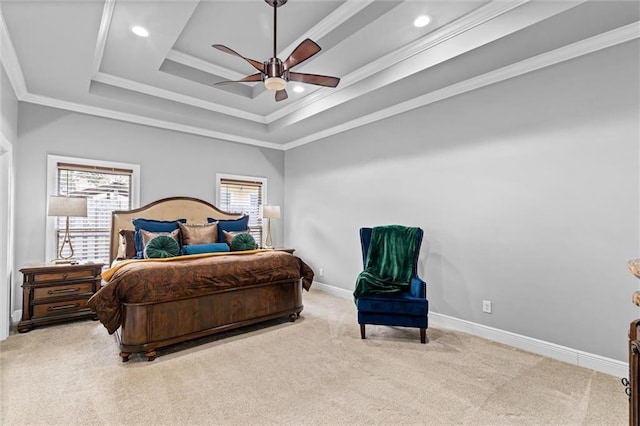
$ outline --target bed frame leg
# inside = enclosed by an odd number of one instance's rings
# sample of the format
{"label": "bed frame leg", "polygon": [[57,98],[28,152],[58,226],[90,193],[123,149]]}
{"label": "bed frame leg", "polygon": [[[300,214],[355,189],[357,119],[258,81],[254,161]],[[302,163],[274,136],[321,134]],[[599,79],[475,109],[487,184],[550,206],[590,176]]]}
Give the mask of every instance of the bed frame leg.
{"label": "bed frame leg", "polygon": [[295,314],[290,314],[289,317],[290,322],[295,322],[296,318],[297,318],[297,314],[293,313]]}
{"label": "bed frame leg", "polygon": [[147,352],[146,351],[145,355],[147,358],[147,360],[148,362],[152,361],[156,358],[157,354],[158,353],[154,350],[152,350]]}
{"label": "bed frame leg", "polygon": [[120,354],[119,354],[122,359],[122,362],[126,362],[129,361],[129,356],[132,354],[128,352],[125,352],[121,351]]}

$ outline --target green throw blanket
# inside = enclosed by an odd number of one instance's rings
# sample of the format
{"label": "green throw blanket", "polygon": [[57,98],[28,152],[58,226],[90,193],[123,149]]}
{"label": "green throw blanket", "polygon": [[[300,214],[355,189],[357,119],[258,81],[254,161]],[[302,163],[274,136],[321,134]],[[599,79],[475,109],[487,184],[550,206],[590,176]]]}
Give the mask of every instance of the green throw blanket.
{"label": "green throw blanket", "polygon": [[410,284],[415,260],[419,246],[418,236],[419,228],[394,225],[373,227],[364,271],[359,274],[353,295],[356,299],[363,295],[397,292],[406,289]]}

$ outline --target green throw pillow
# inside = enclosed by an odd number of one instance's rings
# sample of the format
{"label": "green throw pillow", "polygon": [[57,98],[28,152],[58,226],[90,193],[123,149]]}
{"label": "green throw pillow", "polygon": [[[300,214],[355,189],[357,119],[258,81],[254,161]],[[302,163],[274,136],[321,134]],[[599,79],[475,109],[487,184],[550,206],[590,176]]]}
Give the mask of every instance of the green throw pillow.
{"label": "green throw pillow", "polygon": [[231,251],[239,251],[252,250],[256,248],[256,244],[255,240],[251,234],[247,233],[239,233],[233,237],[231,244]]}
{"label": "green throw pillow", "polygon": [[177,241],[173,238],[167,235],[157,235],[148,242],[144,249],[144,258],[164,258],[177,256],[180,251],[180,247]]}

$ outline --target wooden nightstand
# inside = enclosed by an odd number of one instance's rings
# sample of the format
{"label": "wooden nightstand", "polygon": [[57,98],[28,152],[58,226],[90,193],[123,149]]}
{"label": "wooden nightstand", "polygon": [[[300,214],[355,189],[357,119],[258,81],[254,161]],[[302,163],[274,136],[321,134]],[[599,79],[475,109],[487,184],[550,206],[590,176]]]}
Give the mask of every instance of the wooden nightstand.
{"label": "wooden nightstand", "polygon": [[26,332],[39,325],[45,325],[84,318],[96,318],[95,314],[87,305],[87,300],[100,288],[103,263],[90,263],[88,264],[62,265],[46,264],[25,266],[20,270],[23,275],[23,305],[22,318],[17,326],[18,332]]}

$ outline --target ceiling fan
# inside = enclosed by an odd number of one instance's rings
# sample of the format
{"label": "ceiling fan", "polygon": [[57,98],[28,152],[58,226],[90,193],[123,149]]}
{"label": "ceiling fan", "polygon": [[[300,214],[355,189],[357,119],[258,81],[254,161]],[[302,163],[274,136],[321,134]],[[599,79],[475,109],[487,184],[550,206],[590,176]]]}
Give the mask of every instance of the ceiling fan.
{"label": "ceiling fan", "polygon": [[293,72],[290,69],[310,58],[321,50],[320,46],[312,40],[307,38],[299,44],[285,61],[280,60],[276,54],[277,8],[285,4],[288,0],[265,0],[266,3],[273,7],[274,15],[273,57],[263,63],[243,56],[231,49],[221,44],[214,44],[213,47],[226,53],[240,57],[249,63],[259,72],[235,81],[223,81],[214,84],[219,85],[242,82],[264,82],[266,88],[275,92],[275,101],[281,101],[287,99],[286,85],[288,81],[293,81],[328,87],[335,87],[339,84],[340,78],[323,75]]}

